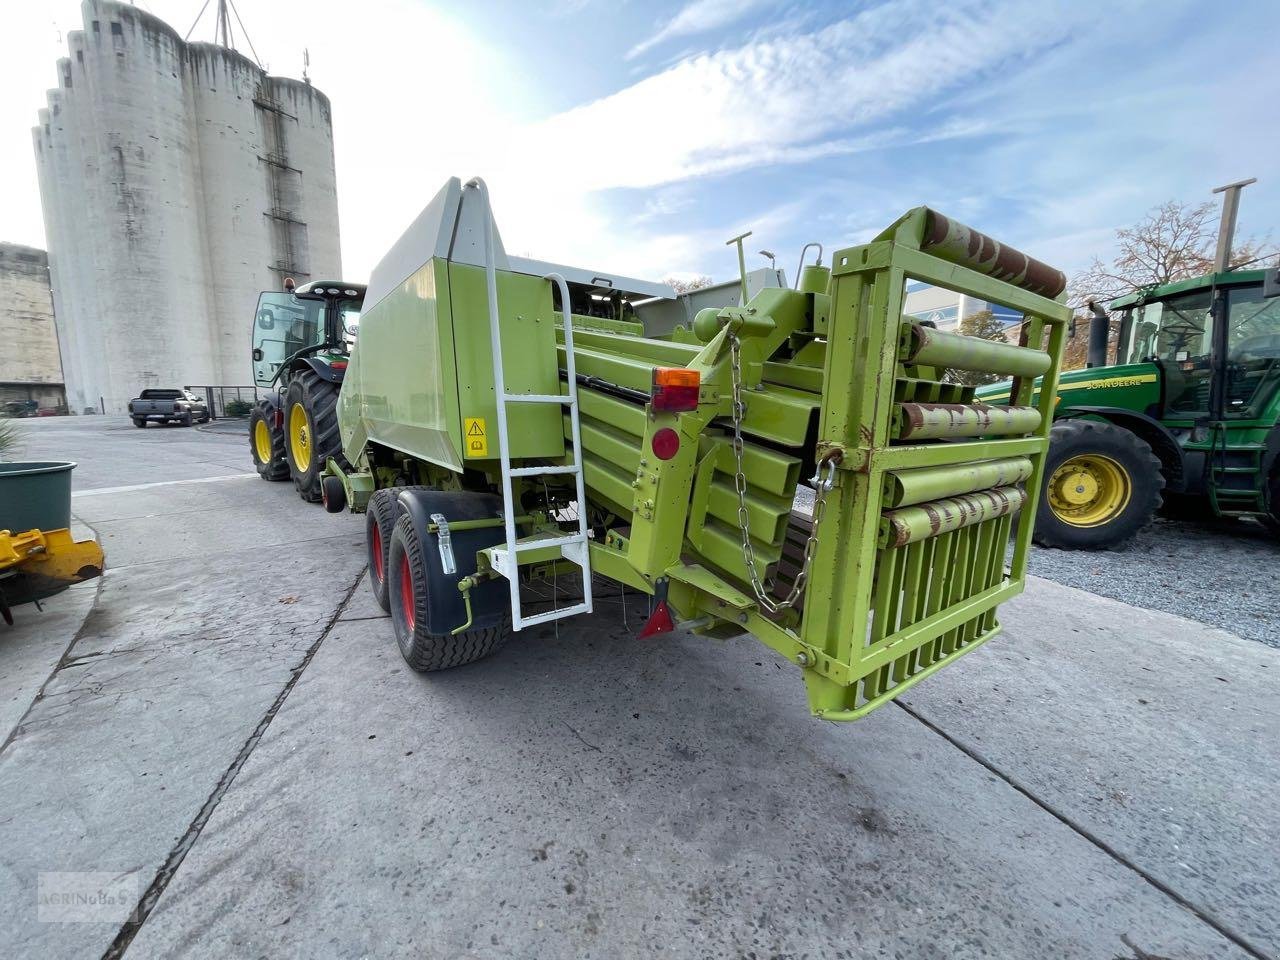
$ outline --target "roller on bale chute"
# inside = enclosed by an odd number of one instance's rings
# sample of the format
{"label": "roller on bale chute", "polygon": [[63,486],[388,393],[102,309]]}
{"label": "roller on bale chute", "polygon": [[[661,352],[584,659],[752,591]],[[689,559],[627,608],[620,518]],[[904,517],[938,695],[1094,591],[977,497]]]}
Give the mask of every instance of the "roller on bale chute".
{"label": "roller on bale chute", "polygon": [[[592,612],[592,582],[606,580],[651,598],[645,643],[675,625],[715,639],[748,632],[800,668],[813,714],[827,720],[857,720],[997,634],[997,606],[1023,589],[1051,417],[1052,388],[1032,397],[1033,381],[1055,385],[1067,321],[1062,273],[924,207],[910,211],[870,243],[838,250],[828,266],[809,265],[799,289],[766,288],[737,306],[706,308],[664,336],[645,336],[645,318],[672,306],[671,290],[607,273],[532,261],[505,253],[482,181],[450,180],[374,271],[338,405],[344,459],[330,458],[323,481],[328,508],[366,512],[371,583],[409,664],[419,670],[458,666],[489,654],[523,628]],[[904,284],[921,280],[1019,310],[1025,317],[1019,345],[993,344],[922,328],[902,318]],[[1000,407],[980,403],[947,370],[980,370],[1013,376],[1012,400]],[[574,582],[575,596],[557,609],[532,594],[531,581]],[[812,490],[812,513],[795,507],[801,483]]]}

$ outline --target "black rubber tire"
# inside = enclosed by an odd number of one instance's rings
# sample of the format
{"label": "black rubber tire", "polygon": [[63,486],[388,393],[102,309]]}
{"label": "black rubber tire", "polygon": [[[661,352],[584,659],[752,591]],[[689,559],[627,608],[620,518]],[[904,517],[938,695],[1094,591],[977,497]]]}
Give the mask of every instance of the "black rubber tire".
{"label": "black rubber tire", "polygon": [[[1160,462],[1147,443],[1130,431],[1109,423],[1072,419],[1055,422],[1050,433],[1050,444],[1044,472],[1044,483],[1036,516],[1035,541],[1043,546],[1074,550],[1102,550],[1118,548],[1151,523],[1160,506],[1163,481]],[[1087,454],[1101,455],[1117,463],[1129,476],[1131,491],[1128,502],[1118,514],[1106,523],[1090,527],[1075,526],[1059,518],[1050,505],[1047,487],[1052,474],[1065,460]]]}
{"label": "black rubber tire", "polygon": [[[266,481],[283,481],[290,479],[290,468],[285,456],[283,430],[274,426],[274,418],[275,408],[268,399],[263,398],[258,400],[250,414],[249,423],[249,436],[251,455],[256,471]],[[260,459],[254,437],[257,425],[260,421],[265,423],[270,439],[271,458],[265,462]]]}
{"label": "black rubber tire", "polygon": [[340,478],[330,474],[322,477],[321,482],[322,504],[326,512],[335,514],[343,512],[347,505],[346,491]]}
{"label": "black rubber tire", "polygon": [[1275,537],[1280,538],[1280,465],[1274,466],[1268,481],[1269,503],[1269,511],[1258,518],[1260,523]]}
{"label": "black rubber tire", "polygon": [[[392,623],[402,655],[409,666],[417,672],[429,672],[461,666],[488,656],[504,644],[511,635],[509,615],[500,626],[458,634],[434,635],[426,632],[427,609],[430,599],[422,549],[411,517],[405,514],[395,523],[389,550],[387,583]],[[412,587],[407,596],[401,590],[406,574]]]}
{"label": "black rubber tire", "polygon": [[[347,465],[342,453],[337,415],[338,385],[324,380],[308,367],[295,375],[285,394],[283,434],[285,438],[285,452],[292,478],[300,496],[308,502],[319,502],[321,498],[320,482],[325,463],[331,457],[337,458],[343,467]],[[310,440],[310,460],[305,470],[299,468],[295,461],[289,437],[291,410],[300,403],[306,415]]]}
{"label": "black rubber tire", "polygon": [[396,496],[399,488],[385,488],[374,492],[366,507],[366,541],[370,588],[379,607],[388,613],[390,609],[386,574],[388,567],[388,554],[396,517]]}
{"label": "black rubber tire", "polygon": [[138,428],[145,428],[148,422],[143,418],[133,418],[132,421],[134,426]]}
{"label": "black rubber tire", "polygon": [[194,421],[192,414],[188,413],[178,418],[178,422],[185,427],[191,427]]}

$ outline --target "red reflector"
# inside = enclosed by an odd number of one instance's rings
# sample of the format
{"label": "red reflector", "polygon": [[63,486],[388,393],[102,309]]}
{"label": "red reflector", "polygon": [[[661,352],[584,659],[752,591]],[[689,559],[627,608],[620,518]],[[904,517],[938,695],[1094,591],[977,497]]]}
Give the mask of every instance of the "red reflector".
{"label": "red reflector", "polygon": [[653,370],[651,390],[651,405],[654,410],[673,412],[690,411],[696,409],[698,405],[700,381],[699,371],[682,368],[666,368],[658,367]]}
{"label": "red reflector", "polygon": [[679,434],[673,428],[665,427],[655,432],[651,440],[652,449],[655,456],[664,461],[669,460],[676,455],[680,446]]}
{"label": "red reflector", "polygon": [[348,361],[335,361],[330,364],[330,369],[340,371],[345,371],[348,366]]}
{"label": "red reflector", "polygon": [[637,639],[644,639],[658,634],[672,632],[674,628],[674,623],[666,599],[661,599],[655,606],[652,613],[639,634]]}

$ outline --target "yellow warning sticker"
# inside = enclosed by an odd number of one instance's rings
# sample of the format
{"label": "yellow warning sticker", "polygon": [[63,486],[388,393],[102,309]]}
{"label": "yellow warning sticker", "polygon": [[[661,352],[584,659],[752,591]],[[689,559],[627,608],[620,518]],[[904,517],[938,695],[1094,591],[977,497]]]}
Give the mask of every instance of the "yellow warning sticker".
{"label": "yellow warning sticker", "polygon": [[483,418],[464,418],[464,432],[465,454],[466,458],[488,458],[486,422]]}

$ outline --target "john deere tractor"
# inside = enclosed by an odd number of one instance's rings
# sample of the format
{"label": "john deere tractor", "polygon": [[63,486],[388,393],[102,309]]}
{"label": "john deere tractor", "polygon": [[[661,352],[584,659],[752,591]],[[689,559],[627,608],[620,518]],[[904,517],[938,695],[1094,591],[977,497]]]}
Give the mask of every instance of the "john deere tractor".
{"label": "john deere tractor", "polygon": [[322,469],[329,458],[342,458],[336,411],[338,393],[343,381],[366,287],[339,281],[316,281],[295,287],[287,280],[283,292],[263,292],[259,297],[252,334],[252,354],[255,385],[264,389],[250,416],[250,447],[258,474],[269,481],[292,479],[302,499],[319,502]]}
{"label": "john deere tractor", "polygon": [[[1229,254],[1239,183],[1229,186],[1214,273],[1139,291],[1110,303],[1111,312],[1119,314],[1118,364],[1105,364],[1110,317],[1102,308],[1093,305],[1088,368],[1062,373],[1057,389],[1044,489],[1035,526],[1036,540],[1044,545],[1070,549],[1107,549],[1123,543],[1150,521],[1162,504],[1184,516],[1253,517],[1280,536],[1280,285],[1276,270],[1229,270]],[[1009,382],[979,388],[978,397],[997,404],[1009,395]]]}

